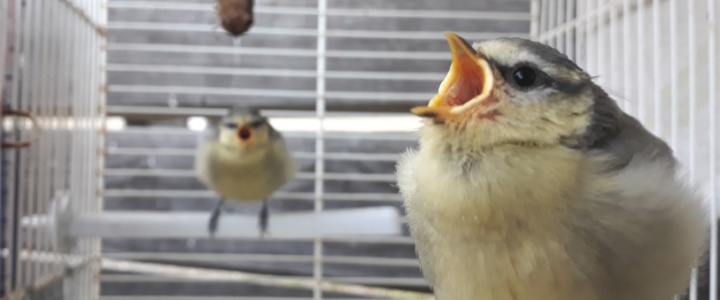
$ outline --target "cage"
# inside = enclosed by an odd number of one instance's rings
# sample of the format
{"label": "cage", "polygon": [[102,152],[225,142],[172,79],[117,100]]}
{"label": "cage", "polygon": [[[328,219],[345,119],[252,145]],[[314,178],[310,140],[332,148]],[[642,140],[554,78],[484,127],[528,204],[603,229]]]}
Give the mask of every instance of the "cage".
{"label": "cage", "polygon": [[[442,31],[453,31],[472,41],[508,36],[531,38],[558,48],[595,77],[627,111],[672,145],[693,180],[702,186],[715,216],[718,183],[717,144],[718,46],[717,0],[519,0],[445,1],[391,0],[265,0],[254,3],[255,24],[246,35],[233,39],[219,27],[213,0],[0,0],[0,94],[2,105],[0,165],[0,295],[5,299],[193,300],[197,299],[432,299],[420,271],[394,182],[394,165],[401,151],[416,145],[417,120],[407,113],[410,107],[430,100],[447,70],[450,58]],[[235,103],[259,107],[286,139],[301,169],[296,178],[271,197],[270,236],[259,240],[254,221],[259,205],[240,203],[229,206],[220,229],[214,240],[206,233],[206,222],[217,196],[198,183],[192,170],[193,152],[211,126]],[[717,227],[714,222],[709,266],[694,273],[686,299],[717,299]]]}

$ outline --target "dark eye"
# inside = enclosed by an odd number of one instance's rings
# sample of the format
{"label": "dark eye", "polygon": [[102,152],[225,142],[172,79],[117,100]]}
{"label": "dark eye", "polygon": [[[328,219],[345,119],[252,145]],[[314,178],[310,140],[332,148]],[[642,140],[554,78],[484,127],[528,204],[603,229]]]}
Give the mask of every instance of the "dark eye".
{"label": "dark eye", "polygon": [[534,84],[536,80],[536,71],[532,68],[528,66],[521,66],[514,71],[512,76],[516,84],[522,87],[528,87]]}
{"label": "dark eye", "polygon": [[229,123],[225,123],[225,127],[229,129],[236,129],[237,127],[237,123],[231,122],[227,122]]}

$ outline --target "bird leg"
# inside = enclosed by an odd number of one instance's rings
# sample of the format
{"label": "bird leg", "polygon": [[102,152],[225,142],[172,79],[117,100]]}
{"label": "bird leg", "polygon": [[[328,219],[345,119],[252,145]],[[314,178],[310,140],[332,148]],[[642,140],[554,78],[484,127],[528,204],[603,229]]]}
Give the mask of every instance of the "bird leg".
{"label": "bird leg", "polygon": [[268,202],[266,198],[265,200],[263,200],[262,206],[259,215],[258,224],[260,232],[261,237],[264,237],[267,231],[269,215]]}
{"label": "bird leg", "polygon": [[211,238],[214,237],[215,232],[216,232],[223,205],[224,205],[225,199],[221,198],[220,198],[212,212],[209,221],[208,229],[210,234]]}

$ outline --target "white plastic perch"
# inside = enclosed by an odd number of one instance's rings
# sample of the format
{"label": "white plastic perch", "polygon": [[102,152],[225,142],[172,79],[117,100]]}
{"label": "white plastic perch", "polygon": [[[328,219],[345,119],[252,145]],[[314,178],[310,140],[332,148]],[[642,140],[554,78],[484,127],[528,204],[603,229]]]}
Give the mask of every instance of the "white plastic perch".
{"label": "white plastic perch", "polygon": [[[164,213],[146,212],[107,212],[99,214],[77,216],[70,226],[69,235],[76,237],[150,238],[206,238],[210,236],[207,228],[209,213],[186,213],[168,212]],[[323,236],[347,235],[397,235],[401,233],[398,211],[392,207],[367,208],[325,211],[321,213],[297,213],[275,214],[270,218],[268,238],[310,239]],[[259,237],[259,231],[257,227],[257,215],[242,215],[223,213],[215,237],[220,238],[252,238]]]}
{"label": "white plastic perch", "polygon": [[[57,193],[51,204],[48,215],[39,215],[27,216],[22,219],[22,226],[28,228],[47,229],[55,245],[62,251],[74,246],[75,238],[209,238],[208,227],[209,213],[163,212],[144,212],[116,211],[93,214],[79,214],[73,211],[66,193]],[[323,211],[319,213],[312,212],[273,214],[270,220],[268,238],[289,239],[311,239],[319,237],[340,236],[392,236],[402,234],[399,211],[392,206]],[[257,226],[257,216],[223,213],[215,237],[229,239],[256,238],[260,236]]]}

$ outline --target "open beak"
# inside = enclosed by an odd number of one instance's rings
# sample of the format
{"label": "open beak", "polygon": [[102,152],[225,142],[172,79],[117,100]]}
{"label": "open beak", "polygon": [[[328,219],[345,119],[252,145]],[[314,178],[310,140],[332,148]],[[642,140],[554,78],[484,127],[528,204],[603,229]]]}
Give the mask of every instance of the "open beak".
{"label": "open beak", "polygon": [[248,125],[244,125],[239,128],[238,128],[236,133],[237,137],[241,144],[242,145],[247,145],[251,143],[254,137],[254,132],[252,128]]}
{"label": "open beak", "polygon": [[477,53],[468,42],[456,34],[449,32],[445,33],[452,55],[452,62],[449,72],[441,84],[437,95],[431,99],[428,105],[416,107],[411,110],[412,113],[421,117],[433,118],[437,122],[442,122],[458,115],[468,107],[481,102],[491,94],[494,84],[494,79],[491,66],[482,54]]}

